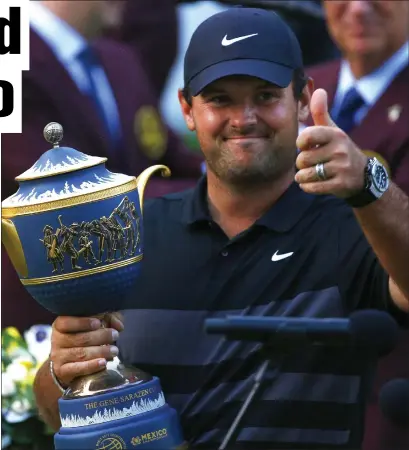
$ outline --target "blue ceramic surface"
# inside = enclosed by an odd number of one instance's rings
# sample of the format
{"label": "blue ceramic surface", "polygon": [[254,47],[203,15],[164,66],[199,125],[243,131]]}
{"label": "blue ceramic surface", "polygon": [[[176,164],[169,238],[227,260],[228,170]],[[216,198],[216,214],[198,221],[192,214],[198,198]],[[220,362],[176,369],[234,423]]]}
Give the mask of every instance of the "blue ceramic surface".
{"label": "blue ceramic surface", "polygon": [[166,404],[159,409],[136,417],[131,417],[115,421],[108,424],[87,426],[84,430],[61,428],[59,432],[55,435],[54,442],[55,450],[116,450],[131,449],[154,450],[177,450],[185,448],[181,430],[176,412]]}
{"label": "blue ceramic surface", "polygon": [[132,448],[151,449],[175,450],[182,445],[183,441],[182,435],[176,412],[167,405],[158,378],[154,377],[151,381],[140,384],[135,384],[96,396],[71,399],[59,399],[59,405],[62,427],[55,437],[55,450],[104,449],[119,450]]}
{"label": "blue ceramic surface", "polygon": [[57,314],[84,315],[95,314],[99,312],[121,309],[120,300],[127,296],[139,271],[139,264],[142,257],[142,223],[137,189],[126,194],[74,207],[54,210],[33,215],[14,217],[13,221],[24,249],[29,274],[24,280],[27,289],[34,298],[47,309]]}

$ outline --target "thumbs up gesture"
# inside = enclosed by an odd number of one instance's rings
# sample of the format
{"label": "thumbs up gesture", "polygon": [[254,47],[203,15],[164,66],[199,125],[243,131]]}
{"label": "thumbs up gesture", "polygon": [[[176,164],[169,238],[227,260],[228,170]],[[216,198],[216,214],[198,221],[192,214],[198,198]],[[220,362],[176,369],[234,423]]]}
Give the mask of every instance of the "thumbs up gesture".
{"label": "thumbs up gesture", "polygon": [[294,178],[305,192],[316,194],[331,194],[341,198],[346,198],[354,195],[364,189],[365,171],[367,157],[335,123],[328,112],[328,100],[326,91],[318,88],[311,97],[310,110],[314,125],[303,130],[298,137],[296,144],[300,151],[295,164],[299,170]]}

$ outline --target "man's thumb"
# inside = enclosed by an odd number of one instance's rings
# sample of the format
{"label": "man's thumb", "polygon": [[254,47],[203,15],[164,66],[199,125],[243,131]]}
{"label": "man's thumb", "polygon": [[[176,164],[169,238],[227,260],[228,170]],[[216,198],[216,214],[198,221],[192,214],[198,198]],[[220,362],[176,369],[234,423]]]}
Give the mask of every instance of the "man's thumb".
{"label": "man's thumb", "polygon": [[328,111],[328,97],[327,92],[323,89],[316,89],[313,93],[310,104],[310,110],[314,125],[321,126],[329,126],[336,127],[336,125],[332,119]]}

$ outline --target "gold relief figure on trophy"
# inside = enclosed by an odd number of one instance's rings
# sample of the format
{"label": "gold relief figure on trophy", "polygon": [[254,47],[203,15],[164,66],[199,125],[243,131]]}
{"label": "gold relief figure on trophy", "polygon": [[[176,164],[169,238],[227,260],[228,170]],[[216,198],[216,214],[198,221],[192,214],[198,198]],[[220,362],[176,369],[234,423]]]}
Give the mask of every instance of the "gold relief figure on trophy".
{"label": "gold relief figure on trophy", "polygon": [[136,229],[133,218],[134,213],[136,217],[136,212],[131,212],[131,210],[136,210],[135,206],[132,202],[131,203],[126,195],[114,212],[122,221],[124,223],[125,227],[124,226],[126,240],[125,249],[126,253],[131,256],[135,254],[136,248],[138,243],[136,237]]}
{"label": "gold relief figure on trophy", "polygon": [[140,217],[138,217],[137,212],[136,206],[135,206],[134,202],[129,202],[129,210],[131,215],[134,220],[135,218],[136,226],[136,238],[135,249],[139,244],[141,239],[140,232]]}
{"label": "gold relief figure on trophy", "polygon": [[[126,248],[125,233],[121,225],[116,217],[114,213],[115,209],[108,218],[103,217],[105,223],[107,227],[111,232],[113,237],[113,241],[114,249],[113,248],[114,255],[114,259],[123,259],[126,255]],[[117,253],[119,250],[119,255],[117,258]]]}
{"label": "gold relief figure on trophy", "polygon": [[89,224],[85,222],[82,222],[81,227],[80,235],[78,240],[79,248],[80,246],[79,254],[83,253],[82,254],[85,261],[88,265],[94,264],[95,265],[99,263],[99,260],[96,258],[92,247],[93,241],[90,239]]}
{"label": "gold relief figure on trophy", "polygon": [[106,249],[106,257],[105,262],[109,262],[113,261],[113,256],[112,236],[109,230],[101,223],[101,219],[97,220],[93,220],[90,224],[90,233],[98,237],[98,256],[99,262],[103,262],[103,254]]}
{"label": "gold relief figure on trophy", "polygon": [[58,218],[61,228],[60,232],[60,236],[62,240],[60,247],[61,252],[66,254],[70,256],[71,260],[72,269],[75,270],[83,269],[77,264],[80,254],[75,247],[73,242],[74,238],[78,236],[79,232],[78,233],[79,224],[74,222],[69,226],[64,225],[61,219],[62,215],[59,215]]}
{"label": "gold relief figure on trophy", "polygon": [[[63,265],[64,259],[63,253],[62,253],[58,244],[58,237],[56,233],[53,233],[53,226],[47,225],[43,228],[44,238],[39,240],[43,243],[46,249],[47,260],[52,264],[53,268],[52,273],[55,273],[59,271],[62,272],[65,270]],[[57,233],[59,233],[59,229],[57,229]]]}

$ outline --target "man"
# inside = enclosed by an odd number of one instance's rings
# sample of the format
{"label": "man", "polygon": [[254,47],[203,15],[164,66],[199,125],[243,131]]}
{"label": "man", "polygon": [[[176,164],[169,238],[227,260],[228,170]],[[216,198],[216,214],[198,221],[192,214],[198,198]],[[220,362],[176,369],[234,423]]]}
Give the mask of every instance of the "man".
{"label": "man", "polygon": [[[316,87],[325,89],[328,93],[331,114],[336,123],[346,131],[354,142],[369,155],[376,154],[388,167],[392,178],[399,187],[409,195],[409,1],[323,1],[329,33],[342,53],[342,59],[310,68],[306,71],[314,80]],[[388,380],[395,378],[409,378],[409,333],[405,332],[396,350],[383,359],[380,363],[375,385],[376,389],[371,397],[367,418],[367,433],[365,439],[365,450],[390,450],[395,444],[397,448],[405,448],[409,446],[409,434],[385,420],[378,406],[378,392]],[[350,95],[356,92],[355,99]]]}
{"label": "man", "polygon": [[[127,305],[124,325],[116,318],[104,329],[96,318],[59,317],[54,324],[52,350],[53,374],[63,390],[75,377],[100,371],[119,349],[112,346],[121,330],[121,359],[159,377],[169,404],[178,410],[189,448],[217,448],[251,388],[255,373],[262,360],[259,345],[231,342],[217,336],[207,336],[203,329],[204,319],[229,314],[274,316],[345,317],[358,308],[387,309],[401,324],[409,325],[409,286],[406,270],[409,263],[409,198],[392,183],[388,183],[386,170],[375,160],[369,160],[341,129],[337,128],[328,114],[326,93],[322,89],[314,92],[312,80],[305,81],[299,44],[288,26],[276,14],[257,9],[235,8],[212,16],[196,28],[185,57],[185,87],[178,95],[188,128],[197,134],[207,165],[206,175],[194,189],[150,201],[144,209],[144,259],[134,298]],[[297,349],[282,361],[281,367],[270,369],[264,394],[244,420],[234,449],[311,448],[360,449],[366,384],[365,378],[370,362],[357,349]],[[40,410],[52,427],[59,428],[57,400],[62,393],[54,382],[47,363],[39,370],[34,386]],[[298,137],[298,120],[305,120],[310,110],[315,124]],[[373,166],[384,182],[377,185],[379,192],[370,194],[374,181],[368,170]]]}
{"label": "man", "polygon": [[[172,171],[172,181],[156,177],[149,183],[146,193],[148,197],[185,189],[193,185],[201,173],[201,158],[185,149],[173,133],[164,126],[158,112],[158,95],[150,84],[150,74],[145,71],[145,67],[153,66],[153,62],[139,60],[136,51],[115,41],[99,38],[105,22],[105,15],[112,12],[112,8],[119,8],[118,16],[126,2],[84,1],[48,1],[30,3],[30,70],[23,73],[23,118],[22,133],[2,135],[2,199],[16,193],[18,186],[14,178],[29,168],[49,147],[42,136],[44,126],[53,121],[61,123],[64,128],[65,138],[62,143],[88,154],[108,157],[107,166],[110,171],[138,175],[146,168],[158,162],[168,165]],[[3,326],[15,326],[23,330],[35,323],[43,322],[50,323],[54,317],[34,302],[21,285],[4,251],[2,251],[2,262]],[[162,59],[168,68],[167,58],[160,54],[150,56],[157,61],[156,68]],[[170,9],[163,9],[158,14],[167,14]]]}

